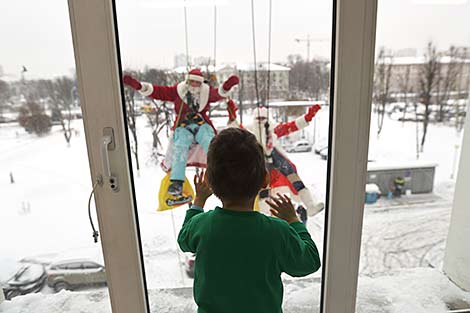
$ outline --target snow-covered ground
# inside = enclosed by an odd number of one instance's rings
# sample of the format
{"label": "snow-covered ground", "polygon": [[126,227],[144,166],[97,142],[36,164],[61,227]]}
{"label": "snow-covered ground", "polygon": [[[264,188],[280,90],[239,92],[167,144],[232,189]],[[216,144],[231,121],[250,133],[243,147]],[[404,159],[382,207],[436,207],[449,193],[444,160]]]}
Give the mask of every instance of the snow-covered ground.
{"label": "snow-covered ground", "polygon": [[[59,127],[53,127],[52,133],[44,137],[29,135],[16,125],[0,125],[0,238],[4,239],[0,247],[0,261],[32,257],[48,262],[61,259],[86,258],[102,261],[101,246],[93,243],[87,212],[87,202],[91,185],[82,121],[76,120],[73,125],[81,135],[72,138],[71,146],[67,147]],[[415,195],[392,201],[383,199],[365,209],[361,263],[361,286],[370,292],[389,276],[379,277],[406,268],[441,267],[449,222],[455,181],[450,178],[454,167],[454,160],[460,138],[452,127],[430,125],[424,152],[419,161],[437,163],[434,194]],[[183,221],[186,207],[164,212],[156,212],[158,191],[163,172],[150,156],[152,137],[144,115],[138,119],[138,129],[141,171],[135,171],[136,192],[148,287],[151,291],[151,306],[161,308],[164,303],[180,303],[162,295],[161,289],[190,287],[193,281],[186,277],[181,266],[184,256],[177,248],[176,235]],[[381,164],[416,161],[415,136],[415,124],[398,122],[386,118],[381,136],[376,136],[376,119],[373,115],[372,121],[369,159]],[[24,306],[23,312],[56,312],[51,307],[65,302],[72,312],[82,299],[86,304],[81,309],[85,312],[109,312],[106,290],[89,293],[73,293],[78,296],[72,299],[71,293],[66,292],[53,296],[33,295],[0,305],[0,311],[19,312],[16,308]],[[326,191],[326,162],[312,152],[289,154],[304,181],[320,198],[324,198]],[[301,307],[319,303],[318,279],[320,272],[311,277],[293,282],[289,276],[284,278],[291,283],[286,289],[285,303],[290,312],[302,312]],[[396,306],[408,302],[406,297],[400,298],[399,292],[386,287],[376,288],[383,302],[377,302],[377,310],[365,310],[360,312],[403,312]],[[395,277],[397,281],[413,274],[417,284],[437,284],[426,288],[437,288],[443,279],[428,279],[429,275],[436,278],[437,272],[414,270]],[[323,247],[324,212],[309,221],[308,228],[321,251]],[[317,138],[328,136],[328,113],[326,107],[317,118]],[[407,299],[417,307],[429,300],[417,294]],[[218,204],[218,200],[211,196],[206,207],[211,208]],[[443,304],[437,300],[428,312],[445,312],[435,309]],[[360,291],[358,308],[370,302],[362,300]],[[190,297],[186,305],[180,308],[193,308]],[[28,305],[45,308],[28,311]],[[222,125],[226,120],[218,119],[215,123]],[[313,129],[311,125],[308,137],[312,138]],[[10,172],[16,183],[10,184]],[[193,170],[188,169],[188,177],[192,177]],[[386,310],[378,310],[381,303]]]}
{"label": "snow-covered ground", "polygon": [[[457,309],[464,303],[470,303],[470,293],[466,293],[460,290],[441,273],[434,269],[423,268],[419,269],[395,271],[379,277],[365,277],[359,281],[356,313],[442,313],[447,312],[449,308]],[[78,308],[82,313],[111,313],[107,289],[97,291],[77,292],[63,291],[55,295],[33,294],[15,298],[11,301],[0,304],[0,311],[6,313],[21,313],[25,312],[44,313],[76,313]],[[283,309],[285,313],[307,313],[319,308],[320,282],[304,279],[285,283],[285,293]],[[176,288],[178,289],[149,290],[149,297],[152,301],[151,312],[164,312],[179,313],[196,312],[196,306],[192,298],[192,292],[190,288]]]}

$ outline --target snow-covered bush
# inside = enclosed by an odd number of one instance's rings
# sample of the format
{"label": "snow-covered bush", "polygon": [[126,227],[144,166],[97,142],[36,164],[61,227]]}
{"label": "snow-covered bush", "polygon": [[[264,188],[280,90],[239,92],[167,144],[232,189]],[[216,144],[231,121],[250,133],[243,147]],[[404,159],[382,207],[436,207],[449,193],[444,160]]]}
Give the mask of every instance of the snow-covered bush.
{"label": "snow-covered bush", "polygon": [[38,135],[42,135],[50,132],[52,124],[51,119],[45,112],[43,108],[34,102],[28,102],[20,108],[18,120],[20,125],[29,133],[34,133]]}

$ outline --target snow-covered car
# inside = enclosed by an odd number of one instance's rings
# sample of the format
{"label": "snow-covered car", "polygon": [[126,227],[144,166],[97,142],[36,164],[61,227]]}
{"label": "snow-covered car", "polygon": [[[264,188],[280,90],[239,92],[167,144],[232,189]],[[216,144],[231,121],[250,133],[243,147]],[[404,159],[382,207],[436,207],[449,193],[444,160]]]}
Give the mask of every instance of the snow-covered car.
{"label": "snow-covered car", "polygon": [[305,140],[300,140],[293,143],[292,146],[287,147],[286,150],[288,152],[308,152],[312,151],[312,145],[309,141]]}
{"label": "snow-covered car", "polygon": [[190,278],[194,278],[194,270],[196,255],[191,253],[192,254],[186,254],[185,256],[185,260],[184,265],[186,273]]}
{"label": "snow-covered car", "polygon": [[328,156],[328,146],[325,147],[318,152],[320,153],[318,153],[323,160],[327,160]]}
{"label": "snow-covered car", "polygon": [[328,140],[326,139],[322,140],[320,140],[313,145],[313,149],[316,154],[320,154],[320,150],[321,151],[328,147]]}
{"label": "snow-covered car", "polygon": [[3,290],[4,297],[6,300],[10,300],[14,297],[40,291],[44,286],[46,279],[46,272],[44,266],[39,264],[32,264],[17,262],[1,262],[0,285]]}
{"label": "snow-covered car", "polygon": [[107,283],[105,270],[104,266],[90,260],[84,259],[78,259],[76,260],[69,260],[53,263],[47,270],[47,284],[57,292],[64,289],[69,290],[77,289],[82,287],[100,285],[106,285]]}

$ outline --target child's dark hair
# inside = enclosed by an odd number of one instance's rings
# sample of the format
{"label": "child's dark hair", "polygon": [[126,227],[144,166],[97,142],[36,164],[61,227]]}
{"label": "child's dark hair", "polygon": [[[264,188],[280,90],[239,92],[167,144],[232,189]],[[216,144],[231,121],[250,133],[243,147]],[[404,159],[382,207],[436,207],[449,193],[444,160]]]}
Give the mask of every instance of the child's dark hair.
{"label": "child's dark hair", "polygon": [[254,198],[263,186],[266,173],[264,154],[262,146],[259,144],[255,136],[246,130],[237,128],[227,128],[213,138],[209,147],[207,159],[207,179],[215,195],[221,199],[233,200]]}

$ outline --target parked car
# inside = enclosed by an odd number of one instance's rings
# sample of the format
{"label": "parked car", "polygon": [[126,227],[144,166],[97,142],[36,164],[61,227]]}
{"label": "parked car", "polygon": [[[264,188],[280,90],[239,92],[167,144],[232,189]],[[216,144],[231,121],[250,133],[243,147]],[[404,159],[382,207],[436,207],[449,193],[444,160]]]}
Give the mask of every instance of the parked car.
{"label": "parked car", "polygon": [[83,287],[97,285],[106,285],[107,283],[105,270],[104,266],[92,261],[84,259],[79,259],[75,260],[70,260],[53,263],[47,270],[47,284],[57,292],[64,289],[71,290]]}
{"label": "parked car", "polygon": [[190,254],[186,254],[185,259],[184,265],[186,273],[190,278],[194,278],[194,270],[196,255],[192,253]]}
{"label": "parked car", "polygon": [[312,144],[306,140],[300,140],[298,141],[293,143],[292,146],[287,147],[286,150],[288,152],[308,152],[312,151]]}
{"label": "parked car", "polygon": [[324,147],[323,149],[319,150],[319,153],[318,153],[323,160],[327,160],[328,156],[328,146]]}
{"label": "parked car", "polygon": [[40,291],[43,287],[45,283],[47,275],[44,266],[39,264],[32,264],[16,262],[2,262],[2,267],[0,277],[0,285],[3,290],[4,297],[7,301],[17,296]]}
{"label": "parked car", "polygon": [[321,151],[328,147],[328,140],[326,139],[327,140],[322,140],[315,143],[313,147],[314,151],[316,154],[320,154],[320,150]]}

